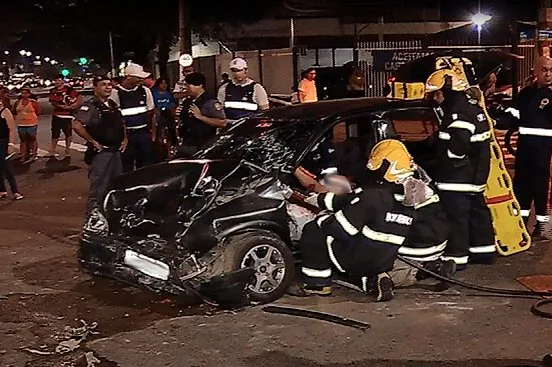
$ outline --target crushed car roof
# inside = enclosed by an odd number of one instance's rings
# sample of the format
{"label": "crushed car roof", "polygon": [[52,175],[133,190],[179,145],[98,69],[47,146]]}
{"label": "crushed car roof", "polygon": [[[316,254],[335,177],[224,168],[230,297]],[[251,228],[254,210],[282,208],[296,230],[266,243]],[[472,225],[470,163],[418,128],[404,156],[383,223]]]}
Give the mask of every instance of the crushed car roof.
{"label": "crushed car roof", "polygon": [[324,101],[287,106],[273,109],[265,112],[258,116],[278,120],[316,120],[328,117],[344,115],[348,115],[365,112],[372,110],[407,107],[425,106],[430,104],[422,100],[410,101],[380,97],[366,97],[364,98],[354,98]]}

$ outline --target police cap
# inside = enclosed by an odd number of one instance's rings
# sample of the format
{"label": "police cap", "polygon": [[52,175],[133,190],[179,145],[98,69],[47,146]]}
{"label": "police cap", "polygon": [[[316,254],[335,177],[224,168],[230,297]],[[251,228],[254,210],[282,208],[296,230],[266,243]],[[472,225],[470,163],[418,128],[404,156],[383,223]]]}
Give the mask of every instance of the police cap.
{"label": "police cap", "polygon": [[101,81],[105,81],[105,80],[109,81],[111,80],[108,76],[104,75],[102,75],[94,77],[93,82],[93,86],[97,86]]}
{"label": "police cap", "polygon": [[206,78],[203,74],[196,72],[189,74],[185,76],[185,82],[188,84],[196,86],[205,86],[206,84]]}

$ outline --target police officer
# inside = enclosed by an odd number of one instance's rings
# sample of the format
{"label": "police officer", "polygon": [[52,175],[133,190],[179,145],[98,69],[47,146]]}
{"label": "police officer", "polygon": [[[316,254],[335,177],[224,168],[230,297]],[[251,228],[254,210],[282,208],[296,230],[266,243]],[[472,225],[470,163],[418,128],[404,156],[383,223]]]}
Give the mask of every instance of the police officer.
{"label": "police officer", "polygon": [[151,74],[145,72],[142,66],[135,64],[129,64],[125,70],[125,78],[120,85],[113,89],[110,97],[119,107],[124,118],[129,144],[123,155],[123,168],[124,172],[129,172],[135,169],[154,163],[154,158],[153,141],[156,135],[156,127],[153,118],[155,105],[151,90],[144,86],[140,82]]}
{"label": "police officer", "polygon": [[241,58],[235,58],[230,63],[229,67],[232,73],[232,80],[220,87],[218,93],[218,100],[223,104],[227,120],[235,120],[252,115],[269,108],[269,102],[266,90],[261,84],[256,82],[249,78],[247,72],[248,66],[246,61]]}
{"label": "police officer", "polygon": [[182,145],[179,149],[179,155],[183,155],[188,157],[193,155],[216,135],[217,129],[225,127],[225,116],[222,103],[205,91],[206,79],[204,75],[200,73],[192,73],[185,76],[185,81],[189,96],[187,100],[187,104],[183,106],[180,116],[180,128],[179,134],[182,140]]}
{"label": "police officer", "polygon": [[429,97],[439,104],[442,121],[441,130],[438,134],[438,168],[436,174],[436,180],[443,206],[451,226],[451,232],[443,259],[454,260],[459,270],[466,267],[468,261],[489,264],[495,260],[496,252],[492,219],[483,194],[490,171],[490,144],[491,134],[486,116],[477,99],[468,97],[466,91],[469,85],[451,70],[438,70],[429,77],[426,83],[426,91]]}
{"label": "police officer", "polygon": [[531,236],[538,240],[541,236],[543,224],[550,220],[547,210],[549,203],[549,190],[550,166],[552,150],[552,60],[548,57],[540,57],[535,66],[535,72],[536,78],[535,82],[525,87],[520,91],[515,108],[505,110],[513,114],[508,115],[510,122],[502,120],[500,124],[519,126],[516,157],[515,162],[514,192],[520,206],[521,215],[526,223],[530,213],[531,205],[534,201],[537,225]]}
{"label": "police officer", "polygon": [[94,95],[91,99],[84,102],[77,112],[72,124],[76,133],[87,141],[87,150],[85,154],[85,161],[89,166],[90,192],[87,207],[87,215],[91,212],[95,205],[100,204],[112,179],[122,173],[122,167],[121,152],[124,152],[127,145],[126,131],[122,115],[117,106],[109,97],[112,91],[112,85],[108,77],[98,77],[94,79]]}
{"label": "police officer", "polygon": [[415,170],[408,152],[402,143],[396,140],[384,140],[373,148],[368,163],[368,168],[380,177],[381,185],[358,188],[351,194],[338,197],[330,193],[318,195],[319,208],[333,209],[334,213],[324,215],[305,226],[300,242],[301,257],[303,261],[301,269],[303,277],[303,291],[308,295],[312,294],[327,295],[331,294],[332,266],[349,277],[352,282],[357,284],[366,292],[373,288],[376,292],[376,301],[386,301],[392,298],[393,282],[386,272],[392,270],[399,247],[403,245],[414,219],[414,208],[405,206],[402,201],[396,200],[395,194],[405,192],[402,184],[407,178],[413,175]]}

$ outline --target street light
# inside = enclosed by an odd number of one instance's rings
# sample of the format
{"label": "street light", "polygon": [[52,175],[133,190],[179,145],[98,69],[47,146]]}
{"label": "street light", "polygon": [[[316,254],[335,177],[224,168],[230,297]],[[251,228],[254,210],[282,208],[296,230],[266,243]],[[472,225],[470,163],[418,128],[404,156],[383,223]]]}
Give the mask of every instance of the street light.
{"label": "street light", "polygon": [[477,13],[472,16],[472,22],[477,26],[478,30],[481,30],[481,27],[486,23],[492,19],[492,16],[487,14],[484,14],[480,12]]}
{"label": "street light", "polygon": [[472,21],[476,26],[478,34],[478,46],[481,42],[481,33],[482,27],[485,23],[489,22],[492,18],[492,17],[493,16],[479,12],[475,14],[474,14],[472,18]]}
{"label": "street light", "polygon": [[26,55],[26,51],[24,50],[20,50],[19,52],[21,56],[25,56]]}
{"label": "street light", "polygon": [[26,56],[30,57],[32,54],[32,52],[28,51],[26,52]]}
{"label": "street light", "polygon": [[9,51],[5,50],[4,53],[6,55],[10,54],[9,53]]}
{"label": "street light", "polygon": [[49,62],[50,60],[50,58],[49,57],[45,57],[44,60],[45,62]]}
{"label": "street light", "polygon": [[41,56],[40,55],[36,55],[35,58],[38,60],[40,60]]}

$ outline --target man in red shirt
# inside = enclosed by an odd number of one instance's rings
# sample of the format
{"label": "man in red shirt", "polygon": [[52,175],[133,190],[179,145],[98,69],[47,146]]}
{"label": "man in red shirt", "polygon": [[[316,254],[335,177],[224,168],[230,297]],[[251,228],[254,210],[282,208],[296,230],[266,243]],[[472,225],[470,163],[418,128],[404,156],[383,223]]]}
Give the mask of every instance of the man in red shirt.
{"label": "man in red shirt", "polygon": [[52,138],[49,157],[55,157],[55,153],[58,141],[61,136],[61,132],[63,132],[65,137],[66,158],[70,157],[71,151],[70,149],[71,145],[73,112],[77,110],[81,105],[83,101],[82,96],[76,90],[69,86],[65,85],[63,76],[59,75],[54,82],[55,87],[50,91],[49,100],[53,107],[52,122],[51,126]]}

